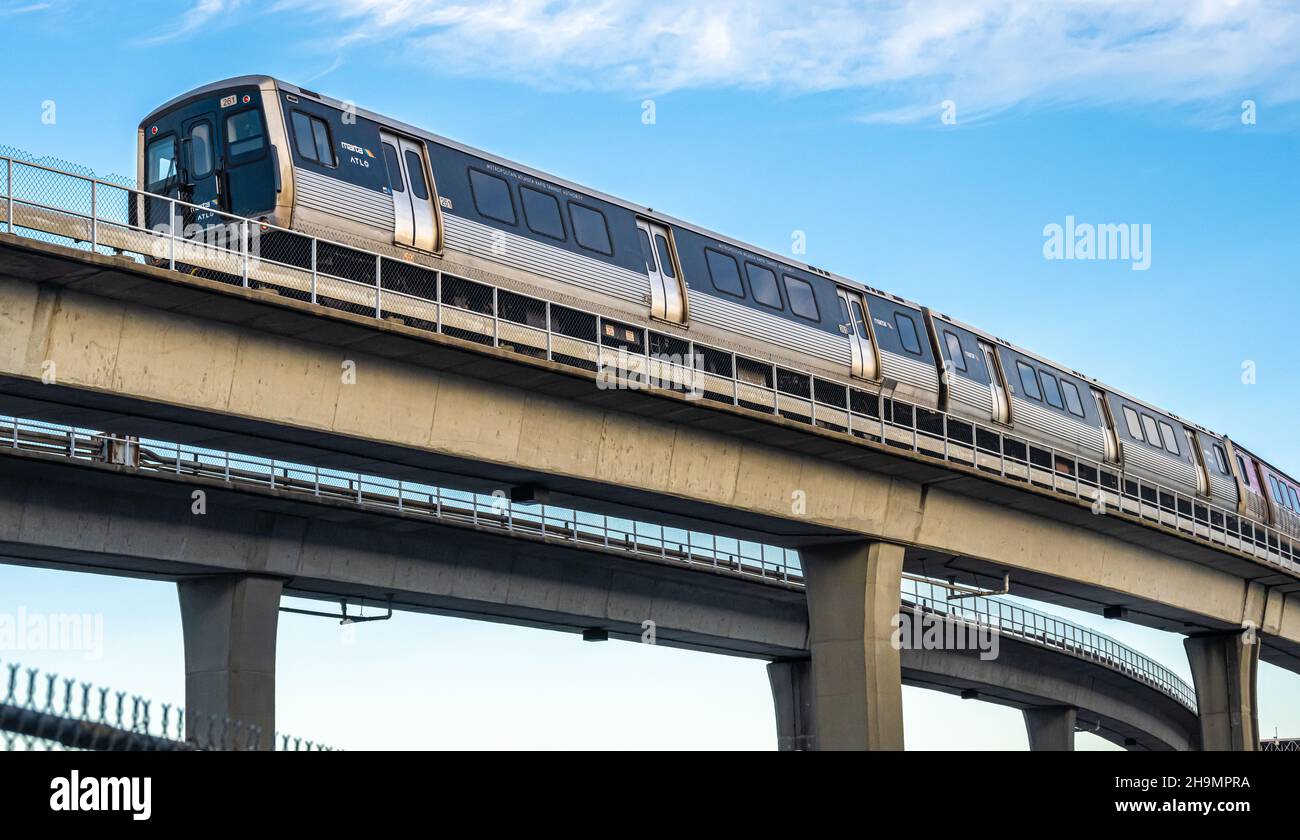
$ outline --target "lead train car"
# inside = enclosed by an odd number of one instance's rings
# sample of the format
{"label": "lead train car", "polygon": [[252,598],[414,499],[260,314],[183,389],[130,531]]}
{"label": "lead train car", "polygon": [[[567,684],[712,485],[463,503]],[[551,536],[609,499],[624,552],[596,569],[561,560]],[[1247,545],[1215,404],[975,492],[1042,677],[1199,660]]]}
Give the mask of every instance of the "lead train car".
{"label": "lead train car", "polygon": [[[246,76],[209,85],[173,99],[139,124],[138,179],[144,190],[383,254],[634,323],[651,321],[661,335],[721,346],[762,364],[736,363],[735,377],[771,389],[779,386],[782,365],[840,379],[901,402],[1011,429],[1032,440],[1213,502],[1294,534],[1300,531],[1300,500],[1292,510],[1286,487],[1300,484],[1236,449],[1224,438],[978,330],[884,292],[730,239],[269,77]],[[773,401],[756,389],[747,406],[771,411]],[[139,210],[156,225],[159,206]]]}

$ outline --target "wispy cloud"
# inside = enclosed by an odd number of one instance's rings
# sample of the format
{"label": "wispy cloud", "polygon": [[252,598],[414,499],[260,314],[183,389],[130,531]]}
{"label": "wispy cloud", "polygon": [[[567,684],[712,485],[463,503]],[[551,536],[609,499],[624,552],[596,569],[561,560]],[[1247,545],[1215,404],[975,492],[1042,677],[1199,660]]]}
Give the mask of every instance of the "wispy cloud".
{"label": "wispy cloud", "polygon": [[178,14],[175,19],[156,32],[138,39],[135,43],[143,46],[160,44],[181,39],[193,34],[209,23],[220,20],[221,16],[236,11],[244,0],[199,0],[187,10]]}
{"label": "wispy cloud", "polygon": [[32,13],[47,10],[52,7],[52,3],[48,2],[22,2],[18,3],[6,3],[0,4],[0,17],[14,16]]}
{"label": "wispy cloud", "polygon": [[280,0],[280,8],[306,9],[336,23],[339,48],[370,41],[400,44],[402,54],[462,75],[523,81],[544,89],[602,89],[652,94],[691,88],[743,87],[793,92],[864,91],[874,106],[866,120],[903,123],[933,113],[941,99],[956,99],[964,117],[991,113],[1026,102],[1145,103],[1204,103],[1234,94],[1282,102],[1300,100],[1300,5],[1272,0],[896,0],[885,2],[754,0],[747,2],[579,0]]}

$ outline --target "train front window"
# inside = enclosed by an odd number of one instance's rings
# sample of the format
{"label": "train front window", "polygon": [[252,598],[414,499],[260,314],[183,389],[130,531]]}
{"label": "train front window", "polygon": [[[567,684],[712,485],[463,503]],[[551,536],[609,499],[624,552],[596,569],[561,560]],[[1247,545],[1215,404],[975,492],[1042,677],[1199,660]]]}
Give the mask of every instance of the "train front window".
{"label": "train front window", "polygon": [[155,140],[147,146],[146,183],[146,189],[150,192],[159,192],[170,178],[176,174],[176,143],[174,135],[168,136]]}
{"label": "train front window", "polygon": [[249,109],[230,115],[226,120],[226,141],[229,161],[234,164],[254,158],[263,150],[265,142],[260,113],[255,109]]}
{"label": "train front window", "polygon": [[195,178],[204,178],[211,174],[213,169],[213,159],[211,143],[211,128],[208,122],[195,123],[190,129],[189,162],[190,175]]}

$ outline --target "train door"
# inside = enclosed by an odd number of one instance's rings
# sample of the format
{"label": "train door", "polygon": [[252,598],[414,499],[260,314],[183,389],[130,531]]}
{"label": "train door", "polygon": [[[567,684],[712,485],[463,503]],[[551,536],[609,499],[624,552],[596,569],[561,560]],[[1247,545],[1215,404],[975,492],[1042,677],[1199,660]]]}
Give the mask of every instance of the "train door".
{"label": "train door", "polygon": [[990,387],[992,394],[992,420],[1005,424],[1010,424],[1011,420],[1010,403],[1001,367],[997,359],[997,353],[991,345],[983,341],[979,341],[978,345],[987,371],[990,377]]}
{"label": "train door", "polygon": [[1106,461],[1113,464],[1119,464],[1121,460],[1119,440],[1115,428],[1115,422],[1104,394],[1096,388],[1091,388],[1091,393],[1095,402],[1102,427],[1104,456]]}
{"label": "train door", "polygon": [[1183,430],[1188,444],[1191,449],[1194,469],[1196,474],[1197,493],[1208,497],[1210,493],[1209,475],[1204,460],[1203,448],[1199,444],[1196,432],[1184,426]]}
{"label": "train door", "polygon": [[662,226],[638,217],[637,223],[643,253],[650,282],[652,317],[676,323],[684,323],[687,316],[687,305],[682,285],[679,267],[674,257],[671,238],[668,230]]}
{"label": "train door", "polygon": [[865,305],[860,294],[843,288],[836,288],[840,302],[841,316],[849,335],[852,358],[852,375],[863,379],[874,380],[879,379],[879,363],[871,336]]}
{"label": "train door", "polygon": [[187,225],[196,224],[204,227],[219,222],[220,217],[210,211],[224,209],[219,173],[221,169],[217,160],[219,145],[214,139],[215,115],[203,114],[183,122],[181,136],[181,152],[182,172],[179,199],[211,210],[197,211],[187,207],[183,215]]}
{"label": "train door", "polygon": [[439,244],[436,191],[430,177],[423,143],[381,130],[380,136],[394,210],[394,240],[396,244],[432,252],[437,251]]}

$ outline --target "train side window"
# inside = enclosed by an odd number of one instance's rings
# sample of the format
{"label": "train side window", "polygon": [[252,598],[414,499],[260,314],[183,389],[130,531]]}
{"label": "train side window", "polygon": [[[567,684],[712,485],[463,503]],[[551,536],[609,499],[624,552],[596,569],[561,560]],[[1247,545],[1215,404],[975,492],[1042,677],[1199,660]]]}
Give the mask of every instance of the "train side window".
{"label": "train side window", "polygon": [[469,172],[471,188],[475,207],[482,216],[511,225],[517,225],[517,219],[509,186],[505,180],[499,177],[471,168]]}
{"label": "train side window", "polygon": [[709,248],[705,248],[706,258],[714,287],[720,291],[738,297],[744,298],[744,292],[737,263],[733,257],[716,251]]}
{"label": "train side window", "polygon": [[1237,453],[1237,459],[1240,471],[1241,478],[1244,484],[1248,487],[1252,486],[1251,474],[1246,461],[1240,453]]}
{"label": "train side window", "polygon": [[423,162],[421,155],[415,151],[408,149],[405,152],[405,159],[412,192],[415,198],[423,201],[428,200],[429,196],[425,176]]}
{"label": "train side window", "polygon": [[554,196],[522,185],[520,191],[525,223],[531,231],[555,239],[563,241],[565,237],[563,223],[558,201]]}
{"label": "train side window", "polygon": [[1158,447],[1162,444],[1159,431],[1155,421],[1150,415],[1143,413],[1141,417],[1143,428],[1147,442]]}
{"label": "train side window", "polygon": [[676,277],[669,245],[667,240],[661,233],[655,233],[655,242],[660,264],[661,271],[663,275],[670,279],[675,279]]}
{"label": "train side window", "polygon": [[194,124],[190,129],[190,174],[196,178],[205,178],[213,172],[213,158],[211,140],[211,125],[206,120]]}
{"label": "train side window", "polygon": [[870,336],[866,323],[866,318],[861,304],[857,299],[853,299],[851,304],[854,320],[858,334],[862,339],[869,340]]}
{"label": "train side window", "polygon": [[570,219],[574,232],[575,240],[582,248],[612,256],[613,251],[605,216],[598,210],[570,201],[569,203]]}
{"label": "train side window", "polygon": [[638,226],[638,230],[643,257],[649,274],[654,274],[657,270],[657,266],[653,248],[649,237],[645,229]]}
{"label": "train side window", "polygon": [[401,172],[400,162],[396,148],[391,143],[383,143],[383,150],[386,168],[388,173],[390,188],[394,194],[404,193],[405,189]]}
{"label": "train side window", "polygon": [[1045,371],[1040,371],[1045,398],[1048,404],[1058,409],[1064,409],[1064,405],[1058,382],[1054,375]]}
{"label": "train side window", "polygon": [[815,321],[820,321],[820,315],[812,286],[804,280],[785,274],[784,280],[791,311],[798,316]]}
{"label": "train side window", "polygon": [[297,149],[302,158],[334,168],[337,164],[334,154],[329,128],[325,121],[298,111],[292,111],[292,121]]}
{"label": "train side window", "polygon": [[1294,487],[1287,485],[1287,490],[1291,500],[1293,510],[1300,512],[1300,496]]}
{"label": "train side window", "polygon": [[1060,382],[1067,409],[1071,413],[1076,415],[1081,418],[1087,417],[1083,407],[1078,389],[1073,383],[1063,378]]}
{"label": "train side window", "polygon": [[956,369],[964,372],[967,371],[967,365],[961,345],[960,340],[957,335],[950,331],[945,331],[944,335],[951,362]]}
{"label": "train side window", "polygon": [[1173,454],[1180,455],[1181,453],[1174,430],[1167,422],[1159,421],[1159,428],[1164,447]]}
{"label": "train side window", "polygon": [[753,299],[760,304],[779,310],[783,308],[779,288],[775,274],[769,269],[746,261],[745,268],[749,281],[750,289]]}
{"label": "train side window", "polygon": [[1146,439],[1143,434],[1141,421],[1136,411],[1128,406],[1124,406],[1123,411],[1127,427],[1130,437],[1136,440],[1142,441]]}
{"label": "train side window", "polygon": [[1223,449],[1219,444],[1213,444],[1212,449],[1219,472],[1225,475],[1229,475],[1230,471],[1228,467],[1227,459]]}
{"label": "train side window", "polygon": [[1278,488],[1277,482],[1274,476],[1270,475],[1268,477],[1269,486],[1272,492],[1274,498],[1279,500],[1282,498]]}
{"label": "train side window", "polygon": [[262,152],[265,143],[260,113],[255,109],[248,109],[229,115],[226,119],[226,137],[227,159],[233,165],[253,159]]}
{"label": "train side window", "polygon": [[1026,396],[1037,401],[1042,401],[1042,395],[1035,370],[1024,362],[1017,360],[1016,364],[1019,376]]}

